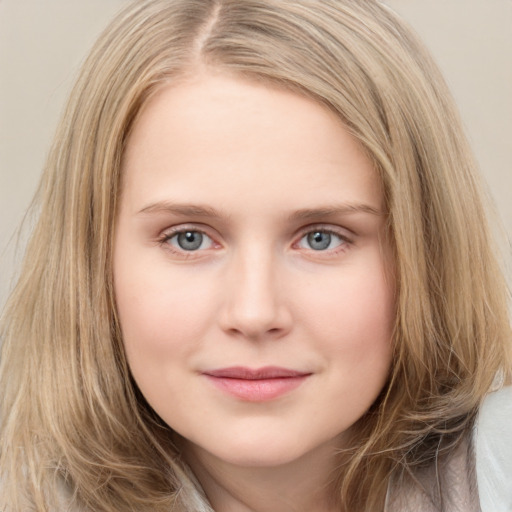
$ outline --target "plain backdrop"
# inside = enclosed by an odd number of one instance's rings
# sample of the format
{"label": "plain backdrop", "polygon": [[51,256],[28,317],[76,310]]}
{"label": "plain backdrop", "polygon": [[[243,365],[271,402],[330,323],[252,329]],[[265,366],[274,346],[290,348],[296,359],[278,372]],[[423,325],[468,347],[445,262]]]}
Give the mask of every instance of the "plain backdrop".
{"label": "plain backdrop", "polygon": [[[59,115],[78,68],[96,37],[126,0],[0,0],[0,309],[11,287],[23,253],[23,238],[18,243],[15,234],[36,188],[41,170]],[[385,0],[388,4],[410,22],[426,43],[441,67],[454,94],[481,167],[494,197],[508,233],[512,235],[512,27],[512,0]]]}

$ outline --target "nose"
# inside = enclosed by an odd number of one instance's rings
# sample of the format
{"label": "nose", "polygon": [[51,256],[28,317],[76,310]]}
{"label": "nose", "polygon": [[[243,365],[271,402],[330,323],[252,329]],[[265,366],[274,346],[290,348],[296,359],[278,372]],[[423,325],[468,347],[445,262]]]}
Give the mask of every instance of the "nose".
{"label": "nose", "polygon": [[264,254],[260,251],[250,251],[233,258],[227,276],[225,289],[221,292],[225,298],[219,320],[221,328],[229,334],[253,340],[274,339],[282,337],[288,333],[292,326],[292,317],[282,285],[283,277],[271,254]]}

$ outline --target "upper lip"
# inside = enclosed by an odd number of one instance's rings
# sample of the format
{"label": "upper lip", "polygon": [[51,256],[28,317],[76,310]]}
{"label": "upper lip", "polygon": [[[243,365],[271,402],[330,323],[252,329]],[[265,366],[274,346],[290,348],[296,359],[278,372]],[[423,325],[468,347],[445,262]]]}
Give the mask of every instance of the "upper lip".
{"label": "upper lip", "polygon": [[235,367],[230,367],[205,371],[204,374],[210,376],[220,378],[227,378],[249,380],[258,380],[284,378],[289,378],[306,376],[311,374],[311,372],[306,372],[274,366],[270,366],[254,369],[246,367],[237,366]]}

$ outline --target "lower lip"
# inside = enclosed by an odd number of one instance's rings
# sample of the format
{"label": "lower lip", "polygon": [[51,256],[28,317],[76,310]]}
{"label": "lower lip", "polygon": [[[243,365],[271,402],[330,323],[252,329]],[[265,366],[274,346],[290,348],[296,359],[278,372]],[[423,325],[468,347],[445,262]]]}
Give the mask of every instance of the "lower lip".
{"label": "lower lip", "polygon": [[280,397],[290,392],[300,386],[306,379],[310,375],[304,375],[293,377],[274,378],[264,379],[239,379],[233,378],[217,377],[206,375],[211,382],[219,389],[241,400],[252,402],[263,402],[272,400]]}

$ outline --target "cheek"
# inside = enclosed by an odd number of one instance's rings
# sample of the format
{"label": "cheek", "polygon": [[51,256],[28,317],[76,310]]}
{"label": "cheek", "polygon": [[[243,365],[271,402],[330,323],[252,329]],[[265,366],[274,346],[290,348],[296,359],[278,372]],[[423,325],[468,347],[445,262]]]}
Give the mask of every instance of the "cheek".
{"label": "cheek", "polygon": [[173,271],[168,266],[151,264],[145,265],[124,261],[116,266],[115,277],[115,290],[118,313],[126,351],[130,362],[151,359],[158,361],[163,357],[171,354],[176,358],[179,354],[192,351],[200,344],[208,327],[208,319],[214,316],[213,310],[214,304],[210,291],[204,287],[200,287],[185,272]]}
{"label": "cheek", "polygon": [[324,286],[318,286],[309,294],[307,319],[308,336],[316,341],[316,346],[323,351],[332,384],[329,394],[325,398],[326,403],[336,404],[333,409],[337,412],[345,410],[346,416],[342,415],[347,424],[354,422],[368,409],[381,391],[388,377],[392,359],[392,341],[395,318],[394,286],[392,280],[386,273],[377,252],[376,258],[346,268],[344,272],[324,282]]}
{"label": "cheek", "polygon": [[310,288],[304,302],[308,306],[303,308],[303,316],[309,319],[309,329],[318,333],[324,333],[324,339],[333,341],[333,349],[343,350],[352,346],[356,349],[367,346],[383,344],[387,347],[391,340],[395,319],[394,285],[379,264],[350,268],[344,273],[325,280],[323,285]]}

